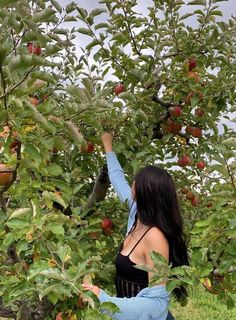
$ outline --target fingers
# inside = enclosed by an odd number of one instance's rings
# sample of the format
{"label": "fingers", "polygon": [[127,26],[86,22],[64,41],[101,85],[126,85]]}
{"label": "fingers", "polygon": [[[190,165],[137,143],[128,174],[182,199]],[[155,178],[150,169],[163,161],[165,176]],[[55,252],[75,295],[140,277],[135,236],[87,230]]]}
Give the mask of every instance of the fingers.
{"label": "fingers", "polygon": [[92,292],[93,285],[88,283],[83,283],[81,286],[86,290],[91,290]]}
{"label": "fingers", "polygon": [[93,292],[95,295],[99,296],[100,292],[100,288],[98,288],[98,287],[88,283],[85,283],[80,285],[85,289],[83,290],[88,290]]}

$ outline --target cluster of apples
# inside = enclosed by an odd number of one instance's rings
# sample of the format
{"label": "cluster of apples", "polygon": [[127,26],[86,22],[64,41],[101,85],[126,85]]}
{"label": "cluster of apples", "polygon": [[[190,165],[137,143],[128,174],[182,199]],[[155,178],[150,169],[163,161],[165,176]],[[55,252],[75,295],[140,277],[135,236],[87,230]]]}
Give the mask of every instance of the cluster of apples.
{"label": "cluster of apples", "polygon": [[183,187],[182,189],[181,187],[181,193],[184,194],[185,194],[186,199],[190,201],[192,206],[196,207],[197,206],[198,206],[200,201],[199,201],[198,197],[194,195],[194,193],[190,191],[187,187]]}
{"label": "cluster of apples", "polygon": [[[183,155],[182,157],[178,159],[177,164],[181,167],[185,167],[191,165],[192,163],[189,156],[187,155]],[[195,164],[198,169],[203,169],[207,166],[206,165],[204,161],[200,161]]]}

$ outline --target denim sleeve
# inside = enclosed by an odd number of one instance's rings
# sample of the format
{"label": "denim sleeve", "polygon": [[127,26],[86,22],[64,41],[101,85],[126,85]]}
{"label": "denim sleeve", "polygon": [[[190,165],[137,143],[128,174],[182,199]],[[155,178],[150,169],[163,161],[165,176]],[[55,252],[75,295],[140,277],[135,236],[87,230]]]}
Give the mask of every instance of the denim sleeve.
{"label": "denim sleeve", "polygon": [[102,289],[99,296],[100,303],[107,302],[111,302],[117,305],[120,310],[121,311],[111,315],[113,320],[166,320],[168,312],[168,302],[166,299],[155,297],[150,298],[148,297],[144,297],[122,298],[112,297],[107,295]]}
{"label": "denim sleeve", "polygon": [[135,220],[136,210],[136,202],[132,199],[131,194],[131,189],[125,177],[123,169],[122,169],[118,160],[115,153],[113,152],[107,152],[106,155],[108,169],[108,173],[110,181],[117,194],[119,197],[123,202],[127,201],[129,208],[130,211],[128,221],[127,229],[127,233],[129,232],[133,225]]}
{"label": "denim sleeve", "polygon": [[109,178],[112,185],[116,192],[119,197],[123,202],[128,201],[129,206],[132,204],[131,189],[126,179],[125,178],[124,172],[119,163],[115,153],[113,152],[107,152],[106,155],[108,170]]}

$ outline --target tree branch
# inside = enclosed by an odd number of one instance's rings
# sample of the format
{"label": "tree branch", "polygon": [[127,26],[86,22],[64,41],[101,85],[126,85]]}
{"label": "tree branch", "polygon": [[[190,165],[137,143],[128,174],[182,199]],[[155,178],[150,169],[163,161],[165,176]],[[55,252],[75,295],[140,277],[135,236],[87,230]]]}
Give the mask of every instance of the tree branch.
{"label": "tree branch", "polygon": [[4,99],[13,91],[25,81],[29,75],[35,68],[37,66],[33,66],[25,75],[21,81],[20,81],[7,92],[5,92],[1,97],[0,95],[0,99]]}
{"label": "tree branch", "polygon": [[87,208],[87,209],[91,209],[95,203],[95,202],[99,202],[105,199],[106,193],[110,184],[109,178],[108,175],[107,167],[108,166],[104,165],[100,173],[96,179],[94,187],[92,192],[88,199]]}
{"label": "tree branch", "polygon": [[122,2],[121,4],[123,12],[124,12],[125,18],[126,24],[127,22],[128,32],[129,34],[134,47],[134,50],[138,56],[141,56],[141,54],[140,50],[138,50],[136,42],[132,33],[132,31],[130,25],[128,21],[127,11],[125,9],[123,5],[124,3]]}
{"label": "tree branch", "polygon": [[166,102],[158,97],[156,94],[154,97],[153,95],[152,101],[153,101],[160,104],[162,106],[167,109],[168,109],[174,105],[171,103]]}

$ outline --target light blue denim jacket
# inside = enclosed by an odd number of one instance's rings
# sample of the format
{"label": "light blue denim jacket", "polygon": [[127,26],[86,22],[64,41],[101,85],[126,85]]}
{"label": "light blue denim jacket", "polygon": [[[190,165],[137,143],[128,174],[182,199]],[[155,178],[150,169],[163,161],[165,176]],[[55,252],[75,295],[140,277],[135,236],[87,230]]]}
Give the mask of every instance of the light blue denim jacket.
{"label": "light blue denim jacket", "polygon": [[[98,297],[101,303],[106,302],[111,302],[119,306],[120,312],[113,315],[113,319],[118,320],[166,320],[168,312],[168,307],[170,296],[164,285],[145,288],[139,292],[137,296],[132,298],[119,298],[110,296],[101,290],[99,297]],[[127,201],[130,210],[129,214],[127,230],[127,234],[132,227],[135,220],[136,209],[136,205],[131,196],[131,188],[126,180],[122,169],[114,152],[108,152],[106,154],[109,178],[111,183],[120,199],[124,202]]]}

